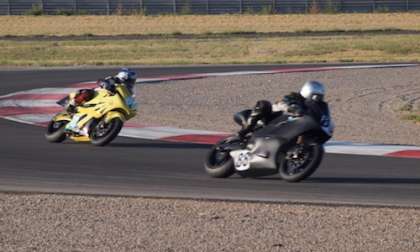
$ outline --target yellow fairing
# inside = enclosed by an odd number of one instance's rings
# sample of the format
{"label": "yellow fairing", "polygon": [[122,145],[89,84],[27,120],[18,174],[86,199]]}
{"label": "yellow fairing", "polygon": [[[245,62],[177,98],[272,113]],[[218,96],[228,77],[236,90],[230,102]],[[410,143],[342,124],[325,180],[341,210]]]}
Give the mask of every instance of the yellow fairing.
{"label": "yellow fairing", "polygon": [[108,112],[105,116],[105,122],[108,123],[113,119],[115,118],[119,118],[120,120],[124,122],[126,120],[125,116],[121,113],[116,111],[112,111]]}
{"label": "yellow fairing", "polygon": [[[119,94],[124,98],[122,99],[127,99],[127,98],[132,96],[132,95],[128,89],[123,85],[118,85],[116,89]],[[126,120],[128,120],[132,118],[136,115],[136,110],[134,109],[130,109],[124,101],[124,105],[125,107],[124,111],[126,114]]]}
{"label": "yellow fairing", "polygon": [[54,116],[52,120],[56,122],[59,121],[71,121],[71,116],[64,112],[62,113],[60,113]]}
{"label": "yellow fairing", "polygon": [[130,119],[136,115],[136,111],[129,108],[125,102],[125,99],[131,95],[127,89],[122,85],[118,85],[116,91],[117,89],[117,94],[111,94],[106,90],[102,89],[98,90],[94,98],[91,100],[78,107],[78,111],[77,115],[82,118],[77,124],[79,128],[83,128],[85,124],[94,118],[99,119],[105,116],[105,120],[108,122],[112,119],[117,117],[121,119],[123,122]]}
{"label": "yellow fairing", "polygon": [[90,138],[87,136],[70,136],[70,139],[74,140],[72,141],[81,142],[90,142]]}

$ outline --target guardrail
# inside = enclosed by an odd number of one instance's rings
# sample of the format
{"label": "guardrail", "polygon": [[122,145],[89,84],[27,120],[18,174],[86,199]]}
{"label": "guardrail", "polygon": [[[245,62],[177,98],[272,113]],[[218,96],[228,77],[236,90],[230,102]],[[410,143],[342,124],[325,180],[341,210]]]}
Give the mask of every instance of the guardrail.
{"label": "guardrail", "polygon": [[420,10],[420,0],[0,0],[0,15],[44,14],[105,14],[109,15],[114,14],[146,14],[150,15],[161,14],[226,14],[259,13],[267,14],[278,13],[314,13],[327,12],[331,13],[340,12],[390,12],[413,11]]}

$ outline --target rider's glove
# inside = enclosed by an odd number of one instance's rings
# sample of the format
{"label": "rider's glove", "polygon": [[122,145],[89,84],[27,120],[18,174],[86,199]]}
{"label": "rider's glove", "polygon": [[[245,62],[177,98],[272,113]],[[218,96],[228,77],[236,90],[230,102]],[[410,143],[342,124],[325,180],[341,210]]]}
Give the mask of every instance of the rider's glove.
{"label": "rider's glove", "polygon": [[292,115],[295,116],[302,116],[303,114],[303,110],[302,106],[300,106],[296,104],[291,104],[288,108],[287,112]]}
{"label": "rider's glove", "polygon": [[304,99],[299,93],[293,92],[288,95],[284,96],[283,101],[286,104],[290,106],[290,105],[295,104],[302,104],[304,103]]}

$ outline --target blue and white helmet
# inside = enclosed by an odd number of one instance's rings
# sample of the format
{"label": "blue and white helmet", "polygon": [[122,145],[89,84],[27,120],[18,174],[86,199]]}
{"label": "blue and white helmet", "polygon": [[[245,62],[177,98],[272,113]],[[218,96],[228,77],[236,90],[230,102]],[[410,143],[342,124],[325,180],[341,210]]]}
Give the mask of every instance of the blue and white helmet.
{"label": "blue and white helmet", "polygon": [[123,83],[130,87],[131,88],[135,83],[137,78],[137,74],[133,71],[127,68],[122,68],[115,77],[115,78],[119,83]]}
{"label": "blue and white helmet", "polygon": [[325,89],[323,84],[317,81],[307,81],[303,86],[300,91],[301,96],[305,98],[305,99],[309,99],[317,101],[319,101],[323,100],[325,93]]}

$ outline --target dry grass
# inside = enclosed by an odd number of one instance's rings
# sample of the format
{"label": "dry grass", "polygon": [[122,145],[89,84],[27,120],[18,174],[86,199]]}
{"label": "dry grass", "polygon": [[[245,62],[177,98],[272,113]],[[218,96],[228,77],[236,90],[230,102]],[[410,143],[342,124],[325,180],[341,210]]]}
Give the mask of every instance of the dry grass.
{"label": "dry grass", "polygon": [[123,65],[146,64],[213,64],[236,63],[265,63],[320,62],[381,62],[420,61],[420,35],[408,35],[388,36],[382,35],[380,36],[348,36],[316,37],[301,37],[250,39],[239,38],[223,39],[191,39],[187,40],[167,39],[105,41],[58,41],[54,42],[44,41],[33,42],[0,41],[0,65],[36,66],[79,65]]}
{"label": "dry grass", "polygon": [[420,30],[420,13],[393,13],[389,14],[339,14],[301,15],[222,15],[212,16],[198,15],[176,16],[72,16],[0,16],[0,36],[11,35],[83,35],[87,34],[102,35],[141,34],[167,34],[182,33],[195,34],[241,32],[275,32],[320,31],[364,30],[381,29],[401,29]]}
{"label": "dry grass", "polygon": [[412,121],[416,123],[420,123],[420,114],[407,114],[409,115],[404,115],[403,118],[404,119]]}
{"label": "dry grass", "polygon": [[409,100],[409,102],[404,104],[399,110],[399,111],[402,115],[402,119],[410,121],[412,121],[415,123],[420,124],[420,101],[419,103],[415,97],[413,100]]}

